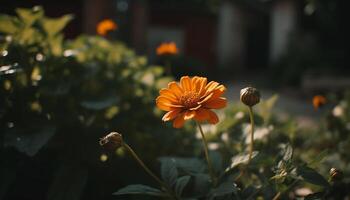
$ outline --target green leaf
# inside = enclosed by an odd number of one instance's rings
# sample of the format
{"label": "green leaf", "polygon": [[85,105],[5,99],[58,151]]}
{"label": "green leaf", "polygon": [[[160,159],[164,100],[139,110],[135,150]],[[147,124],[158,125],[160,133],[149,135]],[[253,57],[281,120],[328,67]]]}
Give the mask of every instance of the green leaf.
{"label": "green leaf", "polygon": [[325,178],[316,171],[314,169],[304,166],[300,167],[297,167],[295,170],[297,176],[303,180],[310,183],[321,186],[326,187],[330,186],[329,185],[329,184]]}
{"label": "green leaf", "polygon": [[260,102],[258,106],[258,108],[260,111],[261,115],[264,120],[264,122],[265,124],[269,122],[270,118],[271,118],[272,110],[277,101],[279,97],[276,93],[275,95],[274,95],[268,99]]}
{"label": "green leaf", "polygon": [[198,198],[200,197],[207,196],[205,195],[209,192],[211,185],[211,180],[209,175],[207,174],[197,174],[193,176],[194,183],[194,187],[193,188],[194,192],[193,192]]}
{"label": "green leaf", "polygon": [[213,198],[218,197],[234,193],[238,192],[235,184],[231,182],[224,182],[216,188],[211,190],[209,195],[210,197],[210,199],[215,199]]}
{"label": "green leaf", "polygon": [[0,178],[1,176],[0,183],[0,199],[4,199],[5,196],[12,183],[15,181],[16,177],[16,173],[15,168],[11,167],[8,167],[0,166]]}
{"label": "green leaf", "polygon": [[96,100],[91,100],[83,101],[81,102],[81,106],[87,109],[94,110],[101,110],[109,107],[114,105],[118,102],[119,98],[117,96],[113,96],[113,95],[111,96]]}
{"label": "green leaf", "polygon": [[14,34],[17,30],[18,32],[18,22],[17,24],[15,18],[7,15],[0,15],[0,32],[8,34]]}
{"label": "green leaf", "polygon": [[209,154],[210,159],[212,163],[213,169],[215,173],[220,173],[222,170],[222,161],[223,163],[222,157],[220,153],[216,151],[210,151]]}
{"label": "green leaf", "polygon": [[191,177],[189,176],[183,176],[179,178],[178,178],[175,184],[175,190],[176,196],[177,194],[180,198],[182,195],[183,191],[185,187],[188,183]]}
{"label": "green leaf", "polygon": [[88,177],[88,171],[85,169],[80,167],[79,165],[69,164],[66,163],[60,167],[56,174],[52,184],[51,185],[48,192],[47,197],[48,200],[77,200],[81,199]]}
{"label": "green leaf", "polygon": [[133,185],[129,185],[121,189],[114,193],[112,194],[114,195],[118,195],[135,194],[139,194],[155,196],[167,196],[167,194],[163,193],[161,190],[144,185],[140,184],[137,184]]}
{"label": "green leaf", "polygon": [[161,175],[163,180],[170,186],[171,186],[175,183],[178,176],[178,172],[176,167],[175,160],[174,158],[169,158],[167,159],[160,159],[161,163]]}
{"label": "green leaf", "polygon": [[[189,174],[196,174],[202,172],[206,169],[206,164],[201,160],[197,158],[187,158],[171,157],[171,158],[175,160],[175,163],[178,169],[180,169]],[[162,157],[158,159],[161,161],[163,159],[170,159],[170,157],[169,157]]]}
{"label": "green leaf", "polygon": [[[247,163],[249,159],[249,153],[245,153],[243,154],[239,154],[233,157],[232,157],[230,166],[227,168],[226,168],[225,172],[227,172],[233,169],[239,165],[242,164]],[[258,151],[254,151],[252,155],[252,159],[256,157],[258,155]]]}
{"label": "green leaf", "polygon": [[73,15],[65,15],[59,18],[50,18],[46,17],[41,20],[42,25],[44,30],[50,38],[51,37],[57,35],[59,32],[63,30],[63,29],[67,24],[69,22],[73,19]]}
{"label": "green leaf", "polygon": [[324,192],[319,192],[311,194],[310,194],[305,197],[304,200],[320,200],[324,199],[325,195]]}
{"label": "green leaf", "polygon": [[288,161],[292,159],[293,153],[293,149],[291,145],[289,144],[285,144],[282,150],[282,155],[283,155],[282,159],[287,162]]}
{"label": "green leaf", "polygon": [[41,6],[36,6],[31,9],[23,8],[17,8],[16,11],[17,14],[24,23],[25,26],[28,27],[32,26],[34,22],[44,16],[44,12]]}
{"label": "green leaf", "polygon": [[48,141],[54,134],[56,132],[56,128],[53,126],[45,125],[47,126],[41,126],[43,127],[38,130],[21,129],[17,129],[13,128],[11,131],[5,132],[4,141],[5,147],[7,146],[11,146],[16,148],[17,150],[26,154],[29,156],[34,156]]}

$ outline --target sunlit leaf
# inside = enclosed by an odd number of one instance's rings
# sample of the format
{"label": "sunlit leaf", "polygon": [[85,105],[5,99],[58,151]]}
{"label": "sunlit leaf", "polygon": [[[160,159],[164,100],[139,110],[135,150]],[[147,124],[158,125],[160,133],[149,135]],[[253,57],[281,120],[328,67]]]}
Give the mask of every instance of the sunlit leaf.
{"label": "sunlit leaf", "polygon": [[[231,163],[229,167],[227,168],[226,168],[225,172],[227,172],[233,169],[238,166],[238,165],[247,163],[249,159],[249,153],[245,153],[243,154],[239,154],[231,158]],[[252,154],[252,159],[256,157],[258,155],[258,151],[254,151]]]}
{"label": "sunlit leaf", "polygon": [[13,34],[18,30],[19,26],[18,25],[18,21],[17,24],[15,18],[7,15],[0,15],[0,32],[8,34]]}
{"label": "sunlit leaf", "polygon": [[73,19],[73,16],[71,15],[65,15],[59,18],[50,18],[46,17],[41,20],[42,25],[44,30],[45,30],[49,37],[51,37],[59,33],[67,24],[69,22]]}

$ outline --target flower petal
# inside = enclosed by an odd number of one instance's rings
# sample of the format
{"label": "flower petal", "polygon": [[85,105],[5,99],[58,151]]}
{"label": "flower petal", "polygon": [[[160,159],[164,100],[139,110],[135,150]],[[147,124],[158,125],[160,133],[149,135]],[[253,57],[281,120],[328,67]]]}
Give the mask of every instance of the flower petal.
{"label": "flower petal", "polygon": [[218,123],[219,121],[219,119],[217,115],[213,111],[209,110],[207,110],[209,115],[209,120],[208,118],[209,123],[214,124]]}
{"label": "flower petal", "polygon": [[172,110],[168,112],[163,116],[162,120],[165,121],[169,121],[173,119],[178,116],[181,111],[181,109],[175,109],[173,110]]}
{"label": "flower petal", "polygon": [[175,128],[179,128],[183,127],[185,121],[184,118],[184,114],[180,114],[182,115],[177,116],[173,122],[173,127]]}
{"label": "flower petal", "polygon": [[191,91],[192,88],[191,83],[191,78],[190,80],[189,76],[183,76],[182,78],[181,76],[180,83],[180,84],[183,90],[186,91]]}
{"label": "flower petal", "polygon": [[199,87],[198,92],[200,95],[201,97],[205,92],[205,88],[207,84],[207,78],[201,77],[200,81],[199,82]]}
{"label": "flower petal", "polygon": [[183,94],[183,90],[181,88],[175,81],[173,81],[168,84],[168,89],[173,93],[174,93],[175,96],[179,98]]}
{"label": "flower petal", "polygon": [[224,85],[219,85],[219,86],[215,88],[212,92],[213,94],[212,98],[215,99],[219,97],[225,93],[226,91],[226,89]]}
{"label": "flower petal", "polygon": [[175,104],[169,99],[163,96],[158,96],[156,100],[156,104],[159,109],[166,111],[170,111],[174,109],[175,108],[182,108],[183,106]]}
{"label": "flower petal", "polygon": [[195,120],[201,122],[205,121],[209,118],[209,114],[207,109],[206,109],[201,108],[197,110],[196,113],[195,117],[194,118]]}
{"label": "flower petal", "polygon": [[184,119],[187,120],[191,119],[196,115],[196,111],[186,111],[184,115]]}
{"label": "flower petal", "polygon": [[206,102],[207,101],[212,98],[213,94],[214,93],[211,93],[206,96],[204,97],[206,98],[202,99],[199,103],[198,101],[198,104],[202,104]]}
{"label": "flower petal", "polygon": [[175,102],[177,101],[177,97],[174,93],[174,92],[168,89],[164,88],[160,90],[159,93],[161,96],[164,96],[170,99]]}
{"label": "flower petal", "polygon": [[218,109],[226,107],[227,103],[227,102],[226,98],[222,97],[214,99],[212,99],[208,100],[210,101],[205,102],[203,106],[206,108],[214,109]]}

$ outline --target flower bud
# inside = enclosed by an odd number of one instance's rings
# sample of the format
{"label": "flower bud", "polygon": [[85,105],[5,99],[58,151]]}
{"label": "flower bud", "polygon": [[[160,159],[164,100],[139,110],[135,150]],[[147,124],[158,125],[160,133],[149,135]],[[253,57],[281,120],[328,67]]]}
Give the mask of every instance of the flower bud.
{"label": "flower bud", "polygon": [[242,102],[246,105],[251,107],[257,104],[260,100],[260,93],[256,88],[250,87],[246,87],[240,91],[240,98],[241,102]]}
{"label": "flower bud", "polygon": [[331,180],[334,181],[338,181],[342,179],[343,177],[343,173],[339,170],[335,168],[331,168],[329,172]]}
{"label": "flower bud", "polygon": [[106,147],[108,149],[112,150],[117,149],[121,147],[123,143],[123,140],[122,135],[116,132],[112,132],[110,133],[104,137],[100,139],[99,144],[102,146]]}

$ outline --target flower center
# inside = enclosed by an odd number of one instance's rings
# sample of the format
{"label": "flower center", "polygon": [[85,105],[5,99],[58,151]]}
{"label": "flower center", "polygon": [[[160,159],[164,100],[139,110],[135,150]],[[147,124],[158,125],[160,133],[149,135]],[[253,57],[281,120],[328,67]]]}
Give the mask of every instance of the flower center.
{"label": "flower center", "polygon": [[182,105],[186,108],[192,108],[197,106],[199,104],[197,104],[200,99],[200,97],[198,93],[194,91],[189,91],[185,92],[180,98],[180,101]]}

